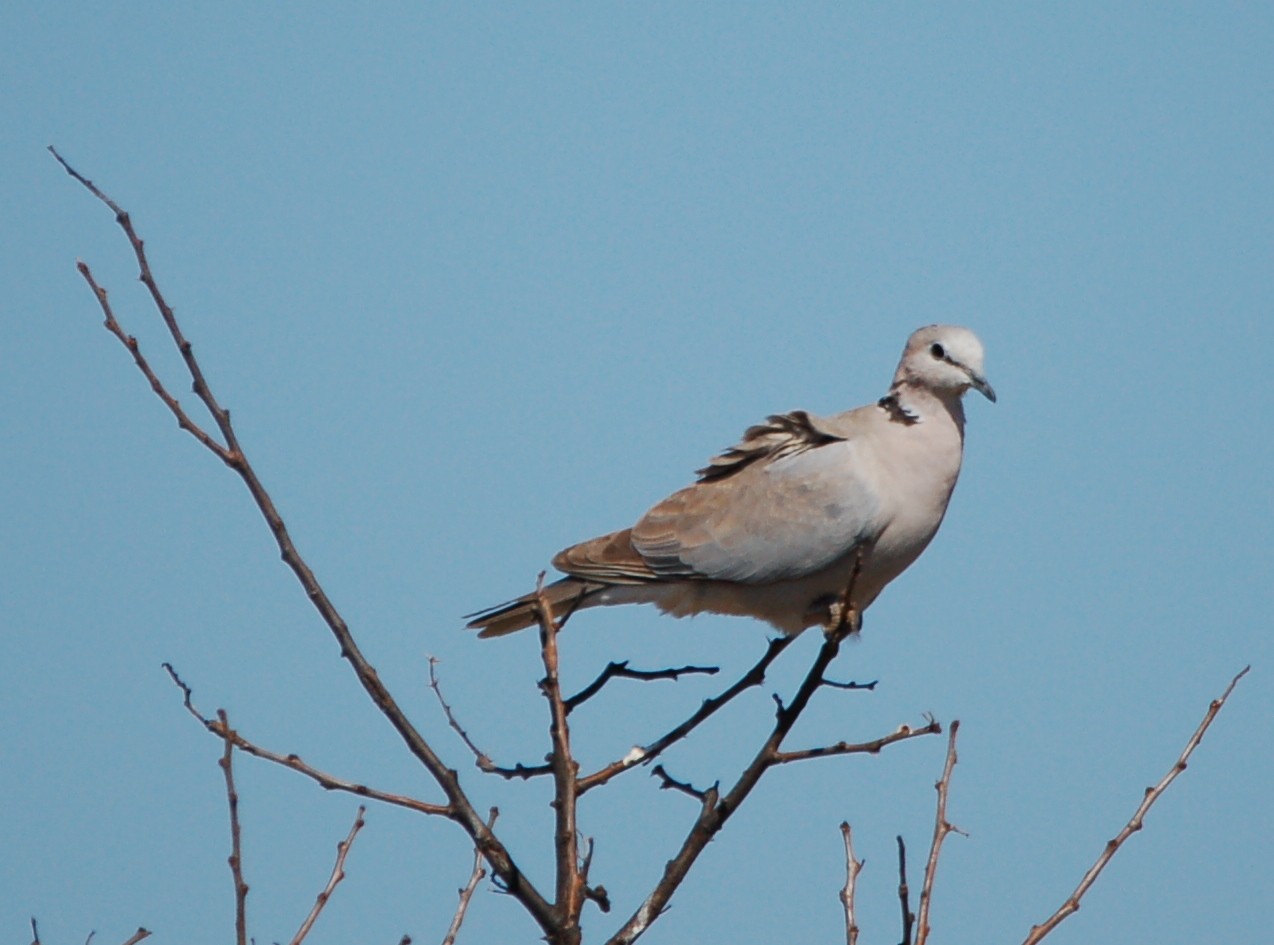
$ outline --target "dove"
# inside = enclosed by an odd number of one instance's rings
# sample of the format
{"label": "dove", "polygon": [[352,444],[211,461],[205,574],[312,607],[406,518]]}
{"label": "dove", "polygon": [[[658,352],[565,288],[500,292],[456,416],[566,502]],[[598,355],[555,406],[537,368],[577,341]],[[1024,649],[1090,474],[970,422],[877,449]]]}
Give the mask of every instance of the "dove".
{"label": "dove", "polygon": [[[655,504],[634,526],[570,546],[551,560],[565,576],[541,589],[556,618],[591,607],[647,603],[676,618],[705,613],[753,617],[789,635],[848,615],[856,632],[863,612],[929,545],[943,520],[961,468],[965,425],[963,395],[972,388],[994,403],[997,396],[984,375],[984,348],[975,334],[964,326],[930,325],[910,335],[887,393],[878,402],[824,418],[801,410],[773,415],[746,431],[741,440],[697,471],[697,481]],[[535,591],[513,600],[466,616],[481,637],[502,636],[537,623]]]}

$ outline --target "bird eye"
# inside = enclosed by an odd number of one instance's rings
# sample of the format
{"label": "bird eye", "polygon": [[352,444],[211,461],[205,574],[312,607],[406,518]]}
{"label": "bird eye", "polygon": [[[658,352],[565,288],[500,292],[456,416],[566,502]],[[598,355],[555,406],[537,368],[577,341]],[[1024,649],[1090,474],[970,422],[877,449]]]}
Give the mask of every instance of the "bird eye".
{"label": "bird eye", "polygon": [[944,359],[946,355],[945,351],[942,345],[938,343],[935,343],[931,346],[930,351],[931,355],[936,359]]}

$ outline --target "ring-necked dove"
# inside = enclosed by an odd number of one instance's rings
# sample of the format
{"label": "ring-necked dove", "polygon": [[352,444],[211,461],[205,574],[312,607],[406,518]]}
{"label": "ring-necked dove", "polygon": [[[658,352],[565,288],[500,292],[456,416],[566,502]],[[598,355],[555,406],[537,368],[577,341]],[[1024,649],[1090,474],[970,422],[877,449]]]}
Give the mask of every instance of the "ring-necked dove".
{"label": "ring-necked dove", "polygon": [[[857,617],[926,548],[941,524],[961,467],[964,433],[963,393],[973,387],[994,403],[995,393],[983,375],[984,351],[979,339],[965,327],[934,325],[917,330],[909,338],[888,393],[876,403],[825,418],[798,411],[773,416],[746,431],[742,440],[699,469],[697,482],[659,502],[632,527],[566,548],[551,563],[567,575],[542,590],[557,615],[583,607],[653,602],[662,612],[680,617],[705,612],[756,617],[789,634],[836,619],[843,607]],[[534,593],[469,616],[482,637],[506,634],[536,624]]]}

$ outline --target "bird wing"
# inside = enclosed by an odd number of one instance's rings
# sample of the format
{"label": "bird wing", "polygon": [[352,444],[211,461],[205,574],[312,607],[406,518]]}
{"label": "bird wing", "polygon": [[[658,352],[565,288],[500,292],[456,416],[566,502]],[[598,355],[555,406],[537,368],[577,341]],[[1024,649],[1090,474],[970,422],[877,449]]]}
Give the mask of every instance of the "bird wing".
{"label": "bird wing", "polygon": [[699,470],[700,480],[657,504],[632,528],[564,550],[553,563],[572,575],[612,581],[631,581],[704,579],[758,584],[799,577],[819,570],[878,534],[879,504],[867,482],[854,471],[868,447],[864,439],[853,435],[852,413],[826,422],[799,411],[775,416],[747,431],[742,440]]}

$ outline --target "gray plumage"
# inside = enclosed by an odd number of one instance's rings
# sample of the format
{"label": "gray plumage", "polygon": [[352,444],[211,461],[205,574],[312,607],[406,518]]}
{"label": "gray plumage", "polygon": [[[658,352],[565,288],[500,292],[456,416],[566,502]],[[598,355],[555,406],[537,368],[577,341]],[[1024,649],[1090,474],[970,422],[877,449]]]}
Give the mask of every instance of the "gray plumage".
{"label": "gray plumage", "polygon": [[[961,466],[964,435],[963,393],[973,387],[994,402],[995,394],[983,375],[983,347],[975,335],[964,327],[936,325],[920,329],[910,336],[888,393],[879,402],[825,418],[798,411],[776,415],[746,431],[742,440],[698,470],[698,481],[658,503],[632,527],[565,548],[552,561],[567,576],[543,589],[556,615],[573,609],[630,603],[653,603],[662,611],[679,617],[705,612],[756,617],[789,634],[829,620],[829,608],[843,594],[858,561],[850,604],[859,615],[928,545],[942,521]],[[485,637],[505,634],[535,624],[533,593],[473,615],[468,625]]]}

